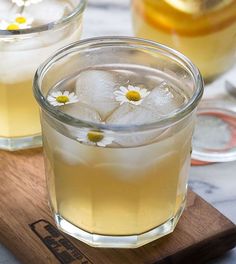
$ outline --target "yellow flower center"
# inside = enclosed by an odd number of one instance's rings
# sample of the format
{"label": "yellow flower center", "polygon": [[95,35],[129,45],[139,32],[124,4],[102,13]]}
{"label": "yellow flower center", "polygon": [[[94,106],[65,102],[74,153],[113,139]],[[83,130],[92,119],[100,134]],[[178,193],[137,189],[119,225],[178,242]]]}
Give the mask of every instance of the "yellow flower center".
{"label": "yellow flower center", "polygon": [[131,101],[140,101],[141,100],[141,96],[139,92],[132,90],[128,91],[126,94],[126,98]]}
{"label": "yellow flower center", "polygon": [[21,24],[23,24],[27,22],[27,19],[25,17],[21,16],[22,17],[18,17],[14,20],[18,23]]}
{"label": "yellow flower center", "polygon": [[59,103],[65,103],[69,102],[69,100],[68,96],[61,95],[61,96],[56,97],[56,101]]}
{"label": "yellow flower center", "polygon": [[20,29],[18,25],[14,24],[9,24],[7,28],[7,30],[19,30]]}
{"label": "yellow flower center", "polygon": [[96,143],[101,141],[104,137],[103,132],[94,130],[92,130],[88,132],[87,137],[90,141]]}

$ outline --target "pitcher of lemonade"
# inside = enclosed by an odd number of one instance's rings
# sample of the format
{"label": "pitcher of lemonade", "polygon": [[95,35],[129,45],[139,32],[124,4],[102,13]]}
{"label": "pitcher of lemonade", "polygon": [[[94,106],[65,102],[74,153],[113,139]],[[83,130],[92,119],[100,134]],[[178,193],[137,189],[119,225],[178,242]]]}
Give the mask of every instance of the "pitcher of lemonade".
{"label": "pitcher of lemonade", "polygon": [[180,51],[190,58],[199,68],[206,82],[211,81],[221,74],[228,70],[233,64],[235,60],[236,48],[236,1],[234,0],[153,0],[132,0],[133,24],[135,34],[140,37],[154,40],[167,45]]}

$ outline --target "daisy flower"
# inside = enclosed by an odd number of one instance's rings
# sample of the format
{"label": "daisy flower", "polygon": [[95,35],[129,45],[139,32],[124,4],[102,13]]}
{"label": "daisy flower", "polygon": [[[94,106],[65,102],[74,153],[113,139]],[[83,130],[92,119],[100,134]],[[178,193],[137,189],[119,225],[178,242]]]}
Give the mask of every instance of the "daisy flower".
{"label": "daisy flower", "polygon": [[24,29],[28,28],[28,26],[23,24],[19,24],[14,22],[8,22],[4,20],[0,21],[0,30],[17,30]]}
{"label": "daisy flower", "polygon": [[35,4],[40,2],[43,0],[12,0],[12,2],[21,7],[22,6],[28,6],[32,4]]}
{"label": "daisy flower", "polygon": [[101,147],[105,147],[113,142],[114,138],[110,136],[107,136],[104,132],[99,130],[86,129],[82,129],[78,132],[77,136],[77,140],[82,143],[89,144],[87,145],[92,145]]}
{"label": "daisy flower", "polygon": [[17,14],[12,17],[12,21],[13,20],[15,24],[29,26],[31,25],[34,19],[29,15],[26,13],[20,13],[22,14]]}
{"label": "daisy flower", "polygon": [[126,102],[129,103],[136,105],[142,104],[141,103],[142,101],[150,92],[147,91],[147,89],[140,88],[136,86],[131,86],[130,84],[127,88],[123,86],[120,87],[119,90],[114,92],[114,94],[116,97],[116,101],[120,102],[120,106],[121,105]]}
{"label": "daisy flower", "polygon": [[51,105],[56,106],[61,106],[67,104],[75,103],[78,102],[78,98],[73,91],[71,94],[69,91],[60,92],[62,91],[58,91],[56,92],[52,92],[47,98],[47,99]]}

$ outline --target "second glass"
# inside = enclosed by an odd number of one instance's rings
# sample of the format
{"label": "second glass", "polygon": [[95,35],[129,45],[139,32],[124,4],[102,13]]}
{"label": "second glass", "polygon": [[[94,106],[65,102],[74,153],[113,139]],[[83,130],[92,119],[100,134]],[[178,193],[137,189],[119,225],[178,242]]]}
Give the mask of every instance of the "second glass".
{"label": "second glass", "polygon": [[52,53],[63,46],[79,39],[81,34],[82,15],[85,5],[86,0],[54,1],[40,1],[28,5],[26,0],[23,6],[17,6],[20,4],[6,0],[2,0],[0,10],[0,121],[0,149],[15,150],[25,148],[35,147],[41,145],[41,130],[38,109],[32,94],[32,81],[34,73],[39,65]]}

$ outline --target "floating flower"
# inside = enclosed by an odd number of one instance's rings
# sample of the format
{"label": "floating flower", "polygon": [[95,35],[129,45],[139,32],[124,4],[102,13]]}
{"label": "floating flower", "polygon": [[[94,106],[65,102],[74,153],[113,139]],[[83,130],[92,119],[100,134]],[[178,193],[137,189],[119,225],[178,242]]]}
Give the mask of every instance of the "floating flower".
{"label": "floating flower", "polygon": [[120,90],[114,92],[114,94],[116,97],[116,101],[120,102],[120,106],[121,105],[126,102],[136,105],[142,104],[141,103],[142,101],[150,92],[147,91],[147,89],[140,88],[136,86],[131,86],[130,84],[127,88],[123,86],[122,86],[119,88]]}
{"label": "floating flower", "polygon": [[12,0],[12,2],[21,7],[22,6],[28,6],[32,4],[35,4],[40,2],[43,0]]}
{"label": "floating flower", "polygon": [[21,14],[17,14],[13,16],[13,20],[15,24],[23,25],[27,26],[31,26],[32,22],[33,22],[33,18],[29,15],[26,13],[19,13]]}
{"label": "floating flower", "polygon": [[113,142],[114,138],[110,136],[107,136],[103,131],[90,129],[82,129],[78,132],[77,136],[77,140],[82,143],[88,144],[89,145],[93,145],[101,147],[105,147]]}
{"label": "floating flower", "polygon": [[0,21],[0,30],[7,30],[11,31],[12,30],[16,30],[25,29],[29,27],[28,25],[20,24],[13,22],[8,22],[4,20]]}
{"label": "floating flower", "polygon": [[47,98],[47,99],[51,105],[56,106],[61,106],[67,104],[75,103],[78,102],[78,98],[73,91],[71,94],[69,91],[60,92],[62,91],[58,91],[56,92],[52,92]]}

